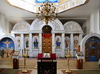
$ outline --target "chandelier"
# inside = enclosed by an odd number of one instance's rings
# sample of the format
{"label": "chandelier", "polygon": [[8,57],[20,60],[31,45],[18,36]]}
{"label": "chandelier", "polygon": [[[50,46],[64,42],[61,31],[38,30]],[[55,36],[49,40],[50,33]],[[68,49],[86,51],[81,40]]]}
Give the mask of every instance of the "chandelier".
{"label": "chandelier", "polygon": [[49,24],[47,23],[51,20],[53,20],[57,18],[57,14],[55,10],[56,10],[56,7],[52,4],[54,3],[45,2],[47,3],[44,3],[41,5],[40,6],[38,9],[38,12],[36,16],[38,19],[46,21],[45,22],[47,26]]}

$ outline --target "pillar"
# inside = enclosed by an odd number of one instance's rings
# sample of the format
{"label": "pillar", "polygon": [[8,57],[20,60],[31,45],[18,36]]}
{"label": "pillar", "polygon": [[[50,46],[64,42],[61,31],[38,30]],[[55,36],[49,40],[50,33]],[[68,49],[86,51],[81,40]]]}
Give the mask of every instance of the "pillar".
{"label": "pillar", "polygon": [[32,57],[33,57],[32,51],[33,49],[33,42],[32,33],[30,33],[29,36],[29,48],[28,55]]}
{"label": "pillar", "polygon": [[39,53],[42,53],[42,33],[40,33],[39,36]]}
{"label": "pillar", "polygon": [[65,47],[65,41],[64,43],[65,40],[64,33],[62,33],[62,48],[61,53],[61,57],[64,57],[64,53]]}
{"label": "pillar", "polygon": [[20,52],[20,56],[22,56],[22,51],[24,48],[25,43],[24,45],[25,41],[24,43],[25,40],[24,39],[24,35],[22,34],[21,34],[21,44],[20,42],[21,46],[20,44],[21,49]]}
{"label": "pillar", "polygon": [[79,46],[82,39],[82,33],[80,33],[79,36],[79,42],[78,44]]}
{"label": "pillar", "polygon": [[70,49],[72,57],[73,55],[73,49],[74,45],[73,38],[73,34],[70,34]]}
{"label": "pillar", "polygon": [[52,33],[52,53],[55,53],[55,33]]}

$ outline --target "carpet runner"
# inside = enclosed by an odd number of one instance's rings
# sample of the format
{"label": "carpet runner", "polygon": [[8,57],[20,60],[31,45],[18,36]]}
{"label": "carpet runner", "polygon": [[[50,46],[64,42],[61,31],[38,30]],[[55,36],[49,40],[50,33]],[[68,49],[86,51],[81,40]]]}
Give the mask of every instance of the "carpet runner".
{"label": "carpet runner", "polygon": [[28,70],[28,73],[24,73],[20,72],[23,70],[11,69],[2,69],[0,72],[0,74],[31,74],[32,70]]}

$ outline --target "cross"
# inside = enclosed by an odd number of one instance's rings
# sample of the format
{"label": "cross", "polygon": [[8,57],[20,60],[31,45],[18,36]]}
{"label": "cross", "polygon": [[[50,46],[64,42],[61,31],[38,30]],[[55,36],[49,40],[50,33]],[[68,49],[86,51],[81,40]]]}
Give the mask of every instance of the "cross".
{"label": "cross", "polygon": [[12,40],[10,43],[7,38],[6,42],[1,42],[6,44],[6,50],[8,48],[8,44],[12,43]]}

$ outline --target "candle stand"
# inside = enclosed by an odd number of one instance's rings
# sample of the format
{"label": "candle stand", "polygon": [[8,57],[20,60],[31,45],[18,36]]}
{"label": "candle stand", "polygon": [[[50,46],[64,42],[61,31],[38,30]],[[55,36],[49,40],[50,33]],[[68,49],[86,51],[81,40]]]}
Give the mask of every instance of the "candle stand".
{"label": "candle stand", "polygon": [[67,60],[68,58],[67,65],[67,71],[66,69],[65,73],[72,73],[72,71],[70,69],[69,62],[69,58],[72,56],[68,54],[67,56],[66,54]]}
{"label": "candle stand", "polygon": [[26,59],[28,56],[28,55],[25,51],[25,49],[22,56],[24,57],[24,70],[23,68],[22,73],[27,73],[28,71],[26,68]]}

